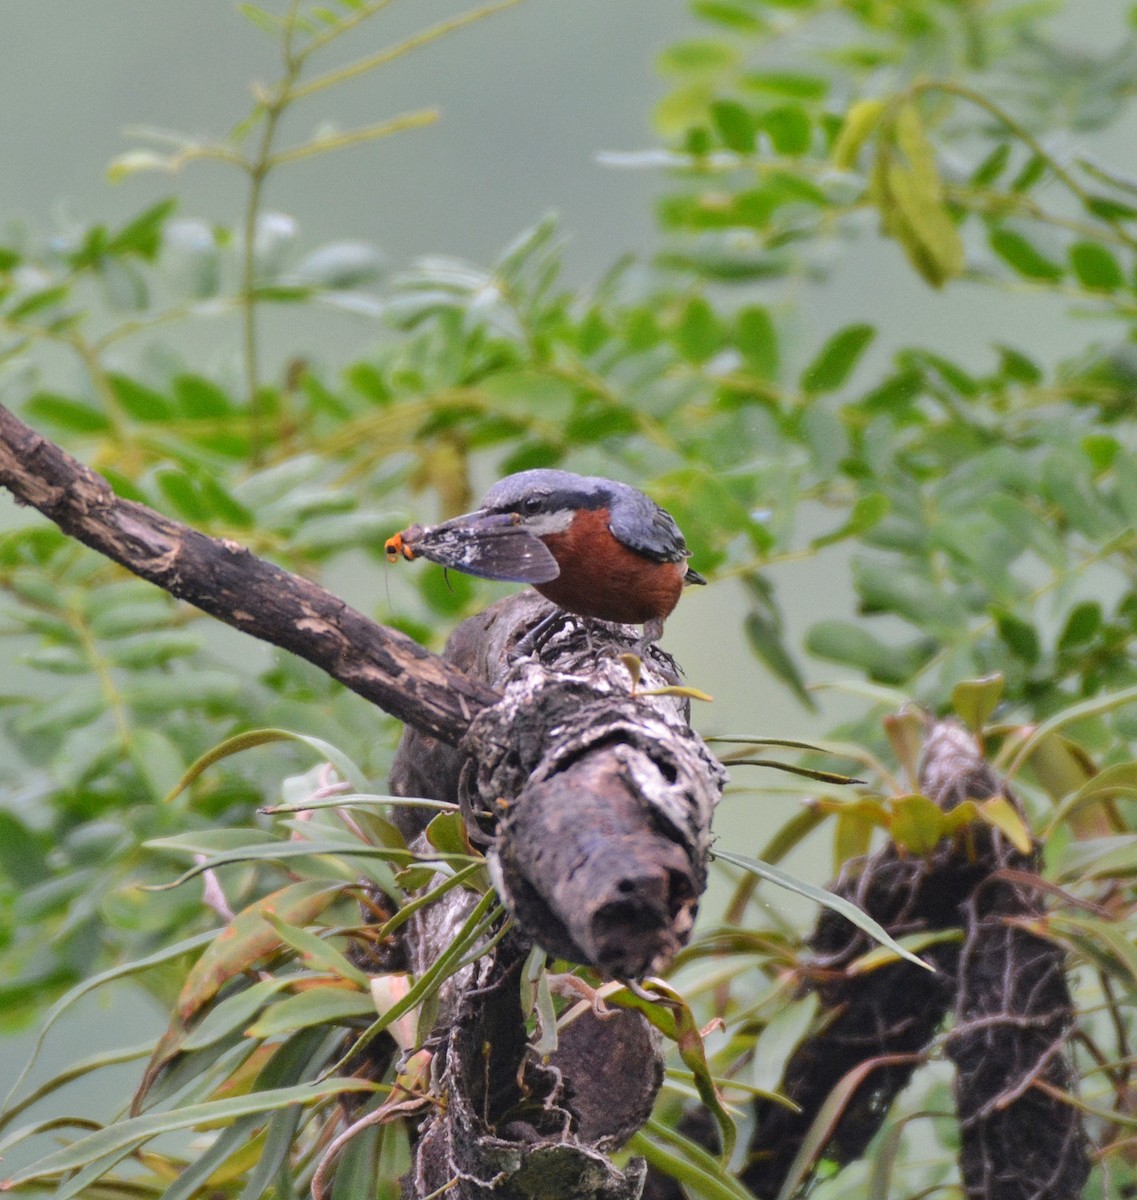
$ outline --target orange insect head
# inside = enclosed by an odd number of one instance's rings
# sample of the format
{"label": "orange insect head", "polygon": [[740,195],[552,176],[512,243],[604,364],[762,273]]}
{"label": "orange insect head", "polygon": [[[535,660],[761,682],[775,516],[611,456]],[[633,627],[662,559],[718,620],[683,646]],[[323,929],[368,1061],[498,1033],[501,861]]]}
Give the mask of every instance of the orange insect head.
{"label": "orange insect head", "polygon": [[389,562],[397,562],[400,555],[405,559],[411,562],[415,557],[414,551],[404,538],[404,534],[409,533],[411,530],[404,530],[395,534],[385,542],[385,553]]}

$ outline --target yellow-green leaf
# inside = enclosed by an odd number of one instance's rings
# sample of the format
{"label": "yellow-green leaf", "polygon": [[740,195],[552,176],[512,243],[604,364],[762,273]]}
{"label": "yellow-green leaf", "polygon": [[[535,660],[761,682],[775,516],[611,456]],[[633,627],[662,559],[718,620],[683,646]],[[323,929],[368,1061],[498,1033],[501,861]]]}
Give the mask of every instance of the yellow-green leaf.
{"label": "yellow-green leaf", "polygon": [[876,130],[886,107],[882,99],[859,100],[849,107],[844,123],[832,149],[832,160],[837,169],[846,170],[853,168],[859,150]]}
{"label": "yellow-green leaf", "polygon": [[985,677],[960,681],[952,690],[952,706],[970,729],[980,732],[996,706],[1002,694],[1004,685],[1004,677],[1000,672]]}
{"label": "yellow-green leaf", "polygon": [[932,800],[920,794],[913,794],[893,800],[890,833],[895,842],[916,854],[928,854],[948,831],[944,813]]}
{"label": "yellow-green leaf", "polygon": [[1000,795],[981,802],[977,805],[979,818],[1002,833],[1020,853],[1027,854],[1032,853],[1033,841],[1029,830],[1019,813],[1005,796]]}
{"label": "yellow-green leaf", "polygon": [[[899,241],[920,274],[934,286],[939,287],[962,272],[964,261],[963,243],[944,203],[943,190],[933,148],[915,104],[905,103],[897,111],[891,129],[892,139],[879,149],[873,176],[873,192],[886,231]],[[903,160],[897,162],[897,151]]]}

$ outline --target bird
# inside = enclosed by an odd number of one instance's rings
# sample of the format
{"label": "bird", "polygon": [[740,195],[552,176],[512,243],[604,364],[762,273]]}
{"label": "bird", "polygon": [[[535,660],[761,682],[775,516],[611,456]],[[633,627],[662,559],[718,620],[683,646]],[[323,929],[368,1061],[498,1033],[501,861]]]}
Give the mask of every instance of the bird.
{"label": "bird", "polygon": [[633,486],[599,476],[584,476],[559,469],[537,468],[511,474],[490,487],[477,509],[425,530],[415,525],[386,541],[387,558],[424,556],[475,576],[528,584],[561,609],[578,616],[644,627],[643,646],[658,640],[686,585],[703,585],[708,581],[688,564],[691,553],[672,515]]}

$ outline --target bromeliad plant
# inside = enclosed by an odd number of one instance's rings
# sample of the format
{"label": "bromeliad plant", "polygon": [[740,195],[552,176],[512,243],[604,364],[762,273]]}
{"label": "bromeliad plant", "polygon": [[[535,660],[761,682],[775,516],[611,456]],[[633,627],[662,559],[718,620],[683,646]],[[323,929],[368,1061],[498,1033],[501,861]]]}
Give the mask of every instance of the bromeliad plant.
{"label": "bromeliad plant", "polygon": [[[1041,876],[1026,823],[1004,789],[987,796],[968,774],[956,779],[957,807],[943,807],[916,758],[925,719],[910,712],[889,723],[896,768],[849,744],[797,748],[817,787],[816,800],[766,844],[762,862],[723,848],[720,862],[744,873],[722,923],[704,928],[680,958],[673,983],[613,984],[534,949],[519,984],[535,1054],[548,1056],[582,1008],[628,1007],[640,1012],[674,1045],[660,1106],[630,1147],[697,1196],[762,1195],[763,1143],[754,1139],[771,1122],[799,1132],[782,1193],[845,1166],[868,1104],[878,1125],[886,1110],[865,1097],[866,1080],[897,1063],[907,1087],[885,1138],[833,1185],[855,1195],[884,1178],[909,1195],[952,1178],[954,1152],[906,1154],[910,1126],[949,1103],[935,1064],[952,1054],[961,1030],[937,1035],[939,994],[947,1008],[964,938],[950,904],[938,924],[917,916],[895,879],[878,900],[857,884],[859,861],[928,884],[940,908],[950,872],[974,890],[987,843],[1005,845],[1009,861],[991,877],[1046,899],[1009,930],[1066,960],[1078,1007],[1061,1018],[1062,1044],[1082,1079],[1077,1093],[1063,1085],[1052,1098],[1083,1113],[1112,1172],[1125,1172],[1126,1118],[1111,1107],[1125,1081],[1127,1021],[1118,997],[1132,979],[1132,955],[1113,915],[1132,874],[1133,847],[1119,803],[1132,791],[1133,763],[1102,769],[1068,731],[1093,713],[1079,705],[1038,729],[984,724],[1001,695],[1001,679],[968,682],[956,692],[956,710],[974,726],[946,734],[974,772],[981,733],[1051,849]],[[419,1121],[446,1099],[430,1069],[440,991],[509,932],[480,855],[472,850],[452,806],[371,794],[356,766],[326,743],[300,741],[333,761],[292,780],[258,825],[163,838],[150,848],[193,863],[167,886],[196,893],[216,928],[83,983],[53,1008],[44,1030],[93,987],[196,957],[181,983],[168,1028],[156,1045],[93,1056],[24,1094],[22,1075],[4,1116],[6,1151],[68,1125],[56,1118],[12,1128],[32,1104],[102,1066],[149,1056],[134,1102],[113,1120],[77,1137],[9,1177],[12,1189],[54,1187],[57,1195],[316,1195],[349,1195],[363,1187],[396,1197]],[[843,1006],[870,1003],[875,1040],[853,1039],[863,1054],[812,1097],[798,1065],[787,1069],[788,1097],[775,1091],[784,1064],[808,1063],[811,1039],[832,1037],[835,988]],[[417,976],[408,973],[403,936],[414,919],[455,889],[469,892],[468,914],[441,956]],[[777,865],[805,837],[833,819],[835,860],[852,882],[829,894],[791,878]],[[832,909],[808,943],[759,889],[761,879],[789,885]],[[434,807],[424,846],[410,851],[389,814],[404,804]],[[289,738],[283,731],[260,731],[223,745],[196,765],[185,785],[232,754]],[[1070,760],[1081,762],[1086,782],[1058,811],[1046,795]],[[926,987],[927,1033],[915,1044],[896,1006]],[[199,1131],[189,1149],[162,1149],[161,1136],[186,1128]],[[854,797],[834,765],[851,763],[869,779]],[[889,842],[863,861],[849,855],[883,826]],[[837,935],[851,946],[848,962],[818,956]],[[857,944],[850,919],[885,945]],[[1097,711],[1131,701],[1123,694],[1095,704]],[[872,913],[902,940],[898,945],[857,904]],[[691,1112],[711,1115],[710,1129],[691,1121]],[[753,756],[734,751],[739,767]]]}

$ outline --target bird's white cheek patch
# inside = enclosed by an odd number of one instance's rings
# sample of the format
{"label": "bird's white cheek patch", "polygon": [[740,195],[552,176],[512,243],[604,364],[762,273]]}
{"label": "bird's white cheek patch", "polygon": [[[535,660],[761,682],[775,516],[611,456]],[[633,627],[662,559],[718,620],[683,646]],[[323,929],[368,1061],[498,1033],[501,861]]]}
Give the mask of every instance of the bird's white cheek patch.
{"label": "bird's white cheek patch", "polygon": [[567,531],[573,523],[574,513],[569,510],[560,510],[552,512],[536,514],[532,516],[522,515],[521,520],[521,526],[528,533],[538,538]]}

